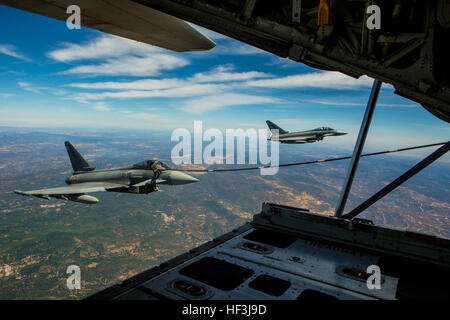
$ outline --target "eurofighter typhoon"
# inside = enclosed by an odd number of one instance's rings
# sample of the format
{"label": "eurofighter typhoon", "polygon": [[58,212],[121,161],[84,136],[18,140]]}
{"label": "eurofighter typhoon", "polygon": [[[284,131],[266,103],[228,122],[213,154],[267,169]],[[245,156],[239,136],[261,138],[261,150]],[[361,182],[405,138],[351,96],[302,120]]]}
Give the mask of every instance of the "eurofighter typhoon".
{"label": "eurofighter typhoon", "polygon": [[[266,121],[267,124],[272,134],[271,138],[269,140],[275,141],[279,141],[280,143],[293,144],[298,144],[311,143],[323,140],[324,137],[329,136],[338,136],[345,135],[348,133],[340,132],[329,127],[322,127],[311,130],[303,131],[292,132],[286,131],[270,121]],[[275,134],[273,130],[278,130],[278,134]]]}
{"label": "eurofighter typhoon", "polygon": [[198,182],[199,180],[187,174],[177,171],[172,170],[161,162],[156,160],[151,160],[143,161],[133,165],[125,167],[117,168],[96,170],[96,168],[91,166],[87,162],[69,141],[65,141],[65,145],[73,168],[73,174],[67,178],[65,182],[68,186],[27,191],[15,190],[14,193],[26,196],[30,195],[49,200],[51,197],[59,199],[68,200],[88,204],[95,204],[99,202],[97,198],[87,194],[90,193],[108,191],[141,194],[146,194],[158,191],[157,184],[180,185]]}

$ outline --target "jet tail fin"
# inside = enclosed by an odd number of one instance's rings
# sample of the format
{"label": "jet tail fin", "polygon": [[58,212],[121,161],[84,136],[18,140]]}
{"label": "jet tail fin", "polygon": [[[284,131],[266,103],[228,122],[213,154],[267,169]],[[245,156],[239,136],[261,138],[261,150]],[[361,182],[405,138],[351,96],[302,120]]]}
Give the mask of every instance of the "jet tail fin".
{"label": "jet tail fin", "polygon": [[66,141],[65,144],[73,169],[74,172],[86,171],[90,171],[95,170],[95,167],[90,166],[88,163],[75,148],[69,141]]}
{"label": "jet tail fin", "polygon": [[281,128],[272,122],[270,121],[266,121],[267,124],[270,130],[275,129],[277,129],[279,132],[279,134],[284,134],[289,132],[287,131],[286,131]]}

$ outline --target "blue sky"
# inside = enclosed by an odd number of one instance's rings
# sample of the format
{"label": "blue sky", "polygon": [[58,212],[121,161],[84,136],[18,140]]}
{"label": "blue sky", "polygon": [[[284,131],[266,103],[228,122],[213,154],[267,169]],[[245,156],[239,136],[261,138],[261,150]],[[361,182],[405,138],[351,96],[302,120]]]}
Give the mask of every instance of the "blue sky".
{"label": "blue sky", "polygon": [[[194,120],[203,120],[204,128],[265,128],[265,120],[270,119],[286,130],[304,130],[326,125],[350,133],[346,136],[330,139],[321,143],[346,148],[352,147],[360,125],[372,80],[366,77],[356,80],[335,72],[323,72],[270,54],[201,28],[218,46],[207,52],[177,53],[105,34],[90,29],[68,30],[65,23],[0,5],[0,26],[4,31],[0,43],[0,126],[56,128],[104,128],[169,130],[192,127]],[[386,84],[382,90],[367,143],[375,149],[406,146],[447,140],[450,132],[448,125],[432,116],[416,103],[393,94],[393,88]]]}

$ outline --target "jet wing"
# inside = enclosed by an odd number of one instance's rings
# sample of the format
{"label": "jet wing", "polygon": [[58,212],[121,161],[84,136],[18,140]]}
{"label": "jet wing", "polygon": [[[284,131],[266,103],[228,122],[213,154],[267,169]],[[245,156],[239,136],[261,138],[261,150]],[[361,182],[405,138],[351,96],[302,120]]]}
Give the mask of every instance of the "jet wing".
{"label": "jet wing", "polygon": [[81,13],[81,25],[96,30],[179,52],[208,50],[215,47],[215,43],[206,37],[182,20],[129,0],[29,0],[25,1],[9,0],[0,0],[0,3],[9,6],[59,20],[66,21],[72,13],[68,14],[66,9],[71,5],[78,5]]}
{"label": "jet wing", "polygon": [[23,191],[19,190],[15,190],[14,193],[26,196],[30,195],[39,197],[44,198],[48,198],[49,196],[53,196],[73,195],[89,193],[98,192],[102,192],[119,188],[128,187],[127,185],[117,184],[113,183],[93,182],[88,182],[84,183],[74,184],[73,185],[61,187],[51,188],[46,188],[37,190]]}

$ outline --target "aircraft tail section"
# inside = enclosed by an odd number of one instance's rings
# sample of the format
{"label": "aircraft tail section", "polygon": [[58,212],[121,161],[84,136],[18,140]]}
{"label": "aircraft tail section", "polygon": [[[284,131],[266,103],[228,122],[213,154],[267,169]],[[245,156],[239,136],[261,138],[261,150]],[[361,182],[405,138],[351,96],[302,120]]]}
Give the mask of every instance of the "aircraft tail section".
{"label": "aircraft tail section", "polygon": [[275,129],[277,129],[279,132],[279,134],[284,134],[289,132],[287,131],[286,131],[281,128],[272,122],[270,121],[266,121],[267,124],[270,130]]}
{"label": "aircraft tail section", "polygon": [[66,141],[65,144],[73,169],[74,172],[86,171],[90,171],[95,170],[95,167],[91,167],[88,163],[75,148],[69,141]]}

